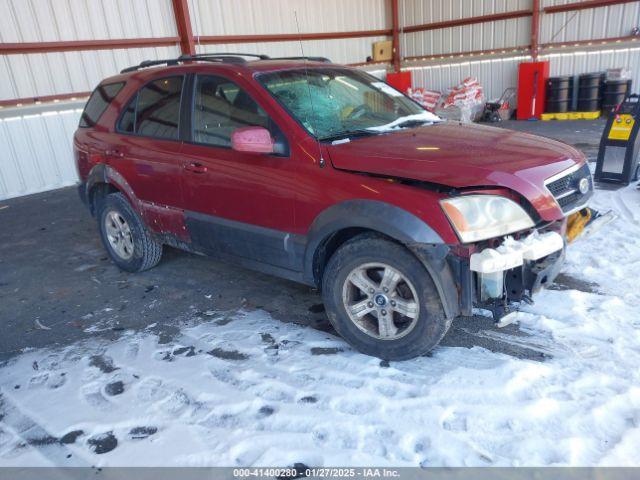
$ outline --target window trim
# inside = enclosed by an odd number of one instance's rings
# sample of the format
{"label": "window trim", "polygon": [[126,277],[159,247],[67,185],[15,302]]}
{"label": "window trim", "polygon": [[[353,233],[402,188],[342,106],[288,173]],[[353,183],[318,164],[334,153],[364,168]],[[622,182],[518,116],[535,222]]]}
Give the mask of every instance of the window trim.
{"label": "window trim", "polygon": [[273,153],[267,155],[282,158],[291,158],[291,143],[289,138],[279,124],[256,99],[253,93],[238,83],[222,73],[215,72],[211,73],[193,73],[190,85],[191,91],[191,97],[189,105],[189,129],[185,138],[185,143],[210,148],[216,148],[226,150],[233,150],[232,146],[217,145],[196,141],[194,132],[195,120],[195,104],[197,89],[197,77],[217,77],[222,78],[235,85],[246,92],[251,98],[267,115],[270,121],[274,123],[277,128],[283,136],[286,142],[286,146],[287,154],[279,154]]}
{"label": "window trim", "polygon": [[[103,83],[99,84],[93,91],[86,102],[80,117],[78,128],[93,128],[97,125],[104,114],[109,108],[114,100],[115,100],[122,91],[126,85],[127,81],[115,81],[117,82]],[[99,89],[114,85],[121,85],[119,89],[116,93],[111,99],[95,121],[94,120],[93,125],[82,125],[82,123],[86,109],[93,96]]]}
{"label": "window trim", "polygon": [[[124,107],[118,116],[114,125],[114,132],[123,135],[135,137],[152,139],[173,142],[183,142],[182,128],[183,116],[183,106],[185,102],[185,91],[188,86],[187,79],[188,75],[183,73],[156,77],[146,82],[138,88],[136,90],[127,100]],[[143,135],[135,132],[135,128],[137,123],[137,111],[139,98],[139,94],[147,85],[160,80],[168,79],[171,78],[182,78],[181,94],[180,99],[178,119],[178,134],[177,138],[170,138],[148,135]],[[126,112],[126,108],[134,98],[136,96],[136,109],[135,107],[136,119],[134,122],[134,132],[127,132],[120,129],[120,123]]]}

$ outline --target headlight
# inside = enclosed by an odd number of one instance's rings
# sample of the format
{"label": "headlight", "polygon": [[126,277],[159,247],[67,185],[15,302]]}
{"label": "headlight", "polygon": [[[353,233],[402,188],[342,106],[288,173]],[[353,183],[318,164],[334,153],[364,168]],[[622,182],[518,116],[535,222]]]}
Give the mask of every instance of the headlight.
{"label": "headlight", "polygon": [[468,195],[442,200],[441,204],[444,211],[463,243],[469,243],[505,235],[533,227],[534,223],[528,214],[515,202],[505,197],[494,195]]}

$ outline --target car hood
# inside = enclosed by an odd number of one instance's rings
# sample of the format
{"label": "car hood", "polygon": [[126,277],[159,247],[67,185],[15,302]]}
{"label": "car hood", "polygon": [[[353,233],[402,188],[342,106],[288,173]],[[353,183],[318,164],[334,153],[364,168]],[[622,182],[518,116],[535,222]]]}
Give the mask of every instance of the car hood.
{"label": "car hood", "polygon": [[563,217],[560,208],[544,185],[545,180],[577,164],[585,163],[584,156],[571,146],[546,138],[504,129],[471,124],[444,122],[423,127],[398,131],[383,135],[355,139],[349,142],[327,146],[334,168],[428,182],[457,188],[487,186],[506,187],[524,196],[545,220],[555,220]]}

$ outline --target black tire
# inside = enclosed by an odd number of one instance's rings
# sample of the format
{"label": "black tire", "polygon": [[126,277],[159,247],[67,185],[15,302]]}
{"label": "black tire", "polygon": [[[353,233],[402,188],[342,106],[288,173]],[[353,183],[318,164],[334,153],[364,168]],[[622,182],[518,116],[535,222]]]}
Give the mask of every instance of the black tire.
{"label": "black tire", "polygon": [[[97,211],[98,226],[103,244],[113,262],[121,269],[128,272],[140,272],[151,268],[158,264],[161,258],[163,248],[162,244],[153,238],[140,217],[131,206],[125,196],[120,192],[110,194],[98,201]],[[123,258],[112,246],[107,237],[106,216],[113,212],[119,214],[126,222],[130,230],[133,249],[130,258]]]}
{"label": "black tire", "polygon": [[[322,295],[329,320],[335,329],[348,343],[361,352],[387,360],[404,360],[426,354],[438,344],[451,326],[451,320],[446,318],[439,295],[430,274],[417,258],[403,246],[383,238],[363,235],[354,238],[343,245],[330,258],[323,275]],[[375,338],[364,332],[350,319],[343,301],[343,287],[348,276],[355,268],[370,263],[382,263],[393,267],[412,283],[417,295],[420,309],[413,327],[406,335],[396,339],[383,339]]]}

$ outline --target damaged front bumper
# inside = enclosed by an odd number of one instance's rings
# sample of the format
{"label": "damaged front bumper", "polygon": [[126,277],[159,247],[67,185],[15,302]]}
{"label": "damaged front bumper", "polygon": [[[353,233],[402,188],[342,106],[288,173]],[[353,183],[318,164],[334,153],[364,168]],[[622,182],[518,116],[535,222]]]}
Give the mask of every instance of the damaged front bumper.
{"label": "damaged front bumper", "polygon": [[459,293],[461,315],[469,316],[473,314],[474,307],[491,311],[496,322],[510,313],[514,305],[523,301],[530,302],[532,295],[536,293],[544,286],[551,284],[560,271],[565,257],[565,241],[559,233],[553,231],[544,233],[535,232],[519,241],[509,237],[497,248],[485,248],[472,254],[468,257],[450,256],[450,264],[454,270]]}

